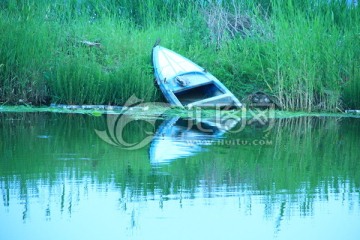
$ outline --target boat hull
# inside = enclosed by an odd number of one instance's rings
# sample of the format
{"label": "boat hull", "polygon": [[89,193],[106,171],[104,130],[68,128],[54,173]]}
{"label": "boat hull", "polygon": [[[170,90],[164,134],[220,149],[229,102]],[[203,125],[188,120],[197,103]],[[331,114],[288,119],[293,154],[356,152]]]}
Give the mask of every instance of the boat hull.
{"label": "boat hull", "polygon": [[222,108],[227,107],[236,108],[240,108],[242,105],[238,99],[216,78],[210,73],[203,68],[186,58],[168,49],[158,45],[153,48],[152,57],[155,78],[158,85],[164,96],[171,105],[185,108],[199,107]]}

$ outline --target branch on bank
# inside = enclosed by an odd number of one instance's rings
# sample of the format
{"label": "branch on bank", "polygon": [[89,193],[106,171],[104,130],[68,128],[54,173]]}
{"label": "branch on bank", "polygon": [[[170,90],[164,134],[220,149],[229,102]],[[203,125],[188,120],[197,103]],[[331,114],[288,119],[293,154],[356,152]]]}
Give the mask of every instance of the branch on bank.
{"label": "branch on bank", "polygon": [[99,47],[99,48],[101,47],[101,43],[99,42],[93,42],[85,40],[79,42],[85,46],[90,47]]}

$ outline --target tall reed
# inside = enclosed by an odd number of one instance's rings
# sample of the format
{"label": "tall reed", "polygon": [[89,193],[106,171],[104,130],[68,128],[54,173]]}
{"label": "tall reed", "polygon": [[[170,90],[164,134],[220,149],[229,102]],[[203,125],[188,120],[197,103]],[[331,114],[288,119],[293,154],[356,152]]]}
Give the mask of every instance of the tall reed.
{"label": "tall reed", "polygon": [[[254,8],[250,15],[250,20],[252,24],[251,31],[244,36],[236,36],[221,43],[220,49],[217,53],[217,66],[214,71],[215,75],[225,77],[225,81],[240,97],[255,91],[261,90],[277,97],[283,109],[294,110],[318,111],[322,110],[333,111],[343,108],[359,106],[358,95],[359,74],[357,70],[359,55],[357,44],[354,38],[357,34],[359,23],[359,8],[347,6],[338,2],[286,1],[272,1],[271,7],[267,10]],[[249,11],[241,11],[238,7],[238,13],[249,17]]]}
{"label": "tall reed", "polygon": [[[0,3],[0,29],[2,34],[0,40],[0,103],[28,103],[39,104],[53,102],[76,104],[123,104],[129,96],[135,94],[146,101],[157,100],[161,95],[154,86],[150,55],[153,42],[160,37],[164,46],[175,50],[205,67],[227,85],[240,99],[253,92],[261,90],[277,97],[285,110],[334,111],[343,108],[359,108],[359,53],[358,35],[360,23],[360,7],[348,6],[342,1],[280,1],[260,0],[256,1],[240,0],[216,2],[200,1],[187,2],[155,0],[138,1],[122,0],[107,0],[99,2],[91,0],[53,1],[45,0],[33,1],[23,0],[15,1],[5,0]],[[93,47],[86,45],[84,41],[96,43]]]}

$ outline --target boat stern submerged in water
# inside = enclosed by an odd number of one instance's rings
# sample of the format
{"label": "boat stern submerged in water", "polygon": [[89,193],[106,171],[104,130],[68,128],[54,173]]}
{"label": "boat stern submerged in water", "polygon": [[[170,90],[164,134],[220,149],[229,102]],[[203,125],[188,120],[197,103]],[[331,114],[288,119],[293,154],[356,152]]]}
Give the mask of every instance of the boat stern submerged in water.
{"label": "boat stern submerged in water", "polygon": [[215,77],[204,69],[188,59],[170,50],[159,45],[158,45],[153,48],[152,57],[155,78],[157,83],[168,102],[174,106],[191,108],[192,107],[209,107],[213,108],[220,107],[225,107],[240,108],[242,105],[238,99]]}

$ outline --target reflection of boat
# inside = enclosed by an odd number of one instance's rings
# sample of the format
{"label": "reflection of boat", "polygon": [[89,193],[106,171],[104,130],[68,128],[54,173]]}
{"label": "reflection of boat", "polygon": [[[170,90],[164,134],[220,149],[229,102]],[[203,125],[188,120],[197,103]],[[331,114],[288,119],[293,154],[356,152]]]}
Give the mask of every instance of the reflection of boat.
{"label": "reflection of boat", "polygon": [[168,102],[175,106],[192,108],[193,106],[208,107],[235,107],[239,108],[242,106],[239,100],[217,79],[211,74],[201,67],[184,57],[168,49],[167,49],[158,45],[153,48],[152,57],[156,81]]}
{"label": "reflection of boat", "polygon": [[219,124],[215,121],[211,119],[202,119],[202,121],[197,121],[194,119],[185,119],[178,117],[174,117],[166,120],[159,126],[153,139],[150,146],[150,160],[151,164],[157,164],[168,163],[174,160],[181,158],[189,157],[204,150],[203,146],[212,144],[216,139],[220,139],[226,131],[234,127],[239,121],[235,119],[229,119],[225,122]]}

